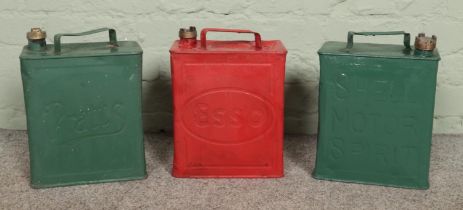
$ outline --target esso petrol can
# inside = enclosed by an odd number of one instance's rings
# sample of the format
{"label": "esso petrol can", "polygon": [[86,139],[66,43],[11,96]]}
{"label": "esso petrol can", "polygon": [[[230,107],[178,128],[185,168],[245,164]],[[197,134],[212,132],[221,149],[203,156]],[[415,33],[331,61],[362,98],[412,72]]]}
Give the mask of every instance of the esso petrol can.
{"label": "esso petrol can", "polygon": [[[284,85],[286,50],[281,41],[262,41],[259,33],[247,30],[208,28],[202,30],[199,42],[197,41],[195,26],[188,29],[181,29],[179,34],[180,40],[175,41],[170,49],[174,114],[174,151],[173,176],[178,177],[283,177],[283,145]],[[254,35],[255,41],[227,41],[207,40],[205,35],[210,32],[250,33]]]}

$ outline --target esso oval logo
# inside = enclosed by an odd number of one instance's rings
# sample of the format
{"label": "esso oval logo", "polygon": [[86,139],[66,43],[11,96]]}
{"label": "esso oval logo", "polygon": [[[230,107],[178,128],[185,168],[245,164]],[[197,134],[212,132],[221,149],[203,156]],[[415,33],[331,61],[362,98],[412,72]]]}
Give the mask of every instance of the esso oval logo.
{"label": "esso oval logo", "polygon": [[235,144],[250,141],[264,134],[271,127],[273,120],[273,112],[272,107],[268,101],[257,95],[243,90],[229,89],[222,89],[207,92],[194,97],[186,103],[185,110],[183,114],[183,121],[184,125],[190,132],[203,140],[215,143],[228,144]]}

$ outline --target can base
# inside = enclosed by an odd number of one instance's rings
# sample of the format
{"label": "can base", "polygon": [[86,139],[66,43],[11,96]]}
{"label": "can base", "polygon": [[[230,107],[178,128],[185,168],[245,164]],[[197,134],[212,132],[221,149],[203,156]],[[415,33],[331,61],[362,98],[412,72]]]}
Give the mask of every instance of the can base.
{"label": "can base", "polygon": [[126,181],[141,180],[145,179],[149,176],[146,173],[142,176],[138,176],[122,178],[118,178],[101,180],[84,181],[68,182],[64,183],[44,184],[38,184],[30,183],[30,186],[35,189],[52,188],[59,187],[74,186],[79,185],[98,184],[102,183],[119,182]]}
{"label": "can base", "polygon": [[408,189],[423,190],[428,190],[429,188],[429,184],[428,184],[424,186],[408,186],[392,184],[382,183],[365,181],[357,180],[342,179],[334,178],[327,177],[316,173],[317,172],[313,172],[312,175],[312,177],[318,180],[322,180],[339,182],[348,183],[362,184],[367,185],[373,185],[387,187],[391,187]]}
{"label": "can base", "polygon": [[236,172],[236,169],[230,169],[214,170],[204,171],[207,169],[199,170],[201,171],[182,170],[174,168],[172,171],[172,176],[176,178],[216,178],[220,179],[221,178],[234,178],[241,179],[252,178],[280,178],[284,177],[283,169],[268,171],[269,169],[262,171],[263,170],[245,171],[241,170]]}
{"label": "can base", "polygon": [[234,176],[228,175],[223,175],[219,176],[215,175],[178,175],[172,174],[173,177],[178,178],[189,179],[187,178],[196,179],[258,179],[260,178],[265,179],[278,178],[282,178],[285,176],[283,175],[265,175],[261,176],[255,175],[232,175]]}

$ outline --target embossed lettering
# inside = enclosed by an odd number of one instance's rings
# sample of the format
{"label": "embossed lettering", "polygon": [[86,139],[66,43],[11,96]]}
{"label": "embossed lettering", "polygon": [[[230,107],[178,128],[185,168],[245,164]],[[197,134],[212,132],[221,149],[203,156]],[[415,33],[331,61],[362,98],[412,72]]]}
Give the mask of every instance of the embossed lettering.
{"label": "embossed lettering", "polygon": [[208,122],[208,105],[203,103],[199,103],[197,104],[196,105],[194,111],[195,122],[197,126],[202,127],[203,127],[207,126]]}
{"label": "embossed lettering", "polygon": [[334,137],[331,142],[331,145],[329,146],[331,158],[336,160],[337,159],[341,158],[343,154],[343,140],[339,137]]}
{"label": "embossed lettering", "polygon": [[249,122],[250,126],[254,127],[258,127],[262,126],[265,120],[264,118],[265,116],[261,110],[254,110],[250,112],[249,118]]}
{"label": "embossed lettering", "polygon": [[229,117],[229,122],[232,127],[240,128],[242,125],[243,118],[242,115],[243,111],[241,109],[235,108],[234,108],[230,114]]}
{"label": "embossed lettering", "polygon": [[417,123],[416,117],[412,116],[404,116],[402,119],[402,125],[405,130],[405,132],[408,132],[412,134],[412,135],[416,135],[417,133],[416,125]]}
{"label": "embossed lettering", "polygon": [[221,108],[211,109],[208,104],[201,103],[196,106],[196,108],[194,111],[195,121],[196,125],[200,127],[206,127],[210,126],[219,128],[227,126],[240,127],[245,123],[249,126],[254,127],[259,127],[263,125],[266,120],[266,115],[265,117],[264,111],[255,109],[248,111],[244,111],[241,109],[234,109],[228,110]]}
{"label": "embossed lettering", "polygon": [[335,98],[338,100],[343,101],[350,97],[355,97],[359,100],[366,100],[364,101],[372,100],[376,102],[389,102],[396,103],[400,102],[411,103],[416,103],[417,99],[416,93],[420,91],[416,85],[405,83],[405,80],[395,80],[375,79],[363,77],[356,75],[351,75],[349,76],[345,73],[338,73],[334,78],[334,84]]}
{"label": "embossed lettering", "polygon": [[214,110],[212,114],[213,121],[213,125],[217,127],[224,127],[226,124],[224,117],[225,118],[226,111],[223,109],[219,108],[219,109]]}
{"label": "embossed lettering", "polygon": [[126,124],[123,112],[124,107],[122,103],[117,103],[111,106],[105,103],[81,105],[79,109],[73,112],[73,110],[69,110],[61,103],[54,102],[49,104],[44,107],[44,113],[42,116],[43,122],[47,123],[53,130],[49,130],[48,132],[50,140],[58,144],[70,144],[78,140],[83,139],[108,135],[112,135],[118,133],[123,130]]}
{"label": "embossed lettering", "polygon": [[416,136],[418,133],[417,123],[418,121],[415,115],[402,116],[398,114],[391,113],[369,112],[365,113],[360,111],[352,111],[346,107],[338,106],[332,107],[330,116],[331,118],[330,124],[333,131],[346,131],[359,134],[365,133],[386,134],[390,135],[393,134],[408,134]]}
{"label": "embossed lettering", "polygon": [[391,89],[390,81],[381,80],[377,80],[372,83],[372,87],[373,91],[372,97],[377,101],[381,101],[383,102],[390,98],[391,98]]}
{"label": "embossed lettering", "polygon": [[392,153],[389,151],[388,150],[387,145],[380,144],[376,144],[373,146],[373,150],[375,157],[375,161],[377,164],[381,164],[385,165],[389,164],[389,159]]}
{"label": "embossed lettering", "polygon": [[405,95],[406,93],[405,86],[404,82],[392,82],[391,85],[391,102],[397,103],[398,102],[405,101]]}
{"label": "embossed lettering", "polygon": [[333,107],[332,111],[333,115],[332,113],[333,118],[332,123],[332,127],[333,131],[337,130],[337,127],[340,126],[345,126],[346,124],[344,123],[347,118],[347,109],[344,107]]}
{"label": "embossed lettering", "polygon": [[273,108],[267,99],[255,94],[239,89],[230,89],[216,89],[204,92],[196,96],[185,102],[185,110],[182,114],[182,122],[186,129],[202,141],[207,141],[211,143],[229,144],[240,143],[253,140],[269,131],[273,125]]}

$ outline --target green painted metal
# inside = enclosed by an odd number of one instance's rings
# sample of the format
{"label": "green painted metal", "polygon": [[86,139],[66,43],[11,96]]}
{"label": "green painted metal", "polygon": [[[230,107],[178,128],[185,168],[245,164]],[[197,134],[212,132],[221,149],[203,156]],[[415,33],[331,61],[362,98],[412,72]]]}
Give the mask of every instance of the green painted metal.
{"label": "green painted metal", "polygon": [[30,157],[31,186],[36,188],[137,179],[143,179],[146,175],[144,153],[141,107],[141,84],[142,50],[136,42],[126,41],[117,43],[114,30],[106,28],[76,35],[84,35],[109,30],[114,36],[113,42],[61,44],[60,39],[63,34],[58,34],[55,39],[60,46],[46,45],[40,51],[33,47],[25,46],[20,57],[24,94],[26,107]]}
{"label": "green painted metal", "polygon": [[[400,32],[388,34],[370,32],[366,33],[349,33],[348,43],[342,42],[326,42],[319,51],[320,61],[319,116],[319,132],[317,150],[316,166],[313,174],[315,178],[342,181],[411,188],[427,189],[429,185],[428,180],[437,69],[440,57],[436,49],[429,53],[418,53],[411,49],[406,33]],[[358,43],[353,44],[352,34],[369,35],[387,35],[404,34],[404,46],[400,45]]]}
{"label": "green painted metal", "polygon": [[348,33],[348,39],[346,48],[352,48],[353,46],[353,39],[354,35],[374,36],[381,35],[404,35],[404,40],[403,42],[406,49],[411,49],[410,44],[410,34],[403,31],[397,31],[379,32],[355,32],[351,31],[349,32]]}

